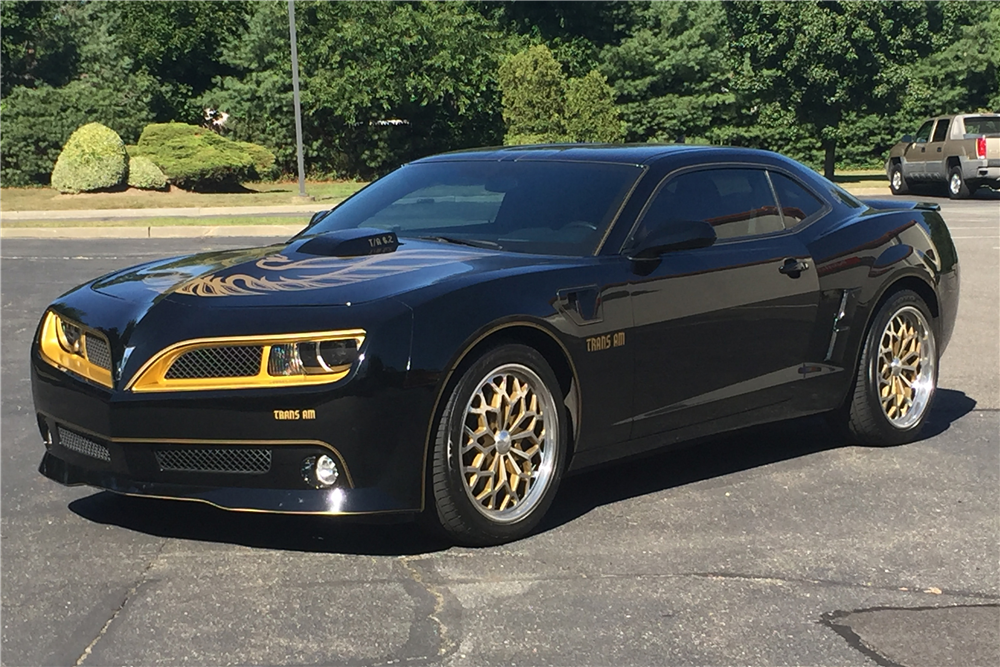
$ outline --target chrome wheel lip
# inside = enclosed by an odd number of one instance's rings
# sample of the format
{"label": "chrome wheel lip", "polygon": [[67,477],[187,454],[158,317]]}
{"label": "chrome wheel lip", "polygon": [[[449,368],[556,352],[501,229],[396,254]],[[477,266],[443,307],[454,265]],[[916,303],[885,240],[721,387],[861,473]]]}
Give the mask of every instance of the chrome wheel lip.
{"label": "chrome wheel lip", "polygon": [[[502,524],[514,523],[528,516],[539,504],[554,479],[558,441],[560,430],[558,411],[553,397],[547,386],[536,372],[526,366],[514,362],[497,367],[482,376],[460,416],[458,455],[463,489],[468,499],[477,512],[493,523]],[[487,386],[494,383],[497,378],[515,378],[520,382],[525,383],[538,400],[538,410],[544,429],[539,445],[539,461],[533,472],[527,492],[514,504],[501,510],[486,507],[481,499],[477,498],[473,487],[479,483],[470,484],[465,458],[467,437],[466,423],[470,416],[479,413],[474,411],[474,406]],[[496,452],[501,448],[496,445],[502,443],[505,451],[497,456],[513,458],[512,452],[522,439],[517,433],[511,434],[509,428],[509,416],[490,433],[495,444],[486,448]]]}
{"label": "chrome wheel lip", "polygon": [[[936,343],[930,324],[922,311],[913,306],[904,306],[893,313],[880,334],[872,368],[877,398],[881,412],[890,425],[899,430],[906,430],[918,424],[924,416],[936,389]],[[906,341],[899,339],[896,328],[907,324],[913,328],[913,336],[918,346],[917,352],[904,352],[902,356],[893,347],[901,348]],[[905,392],[904,384],[908,385],[911,393],[906,411],[896,416],[890,416],[891,407],[887,407],[892,397],[901,395],[895,389]],[[903,376],[910,367],[914,368],[909,375]],[[883,397],[883,391],[888,391],[887,395]],[[884,346],[888,338],[889,346]]]}

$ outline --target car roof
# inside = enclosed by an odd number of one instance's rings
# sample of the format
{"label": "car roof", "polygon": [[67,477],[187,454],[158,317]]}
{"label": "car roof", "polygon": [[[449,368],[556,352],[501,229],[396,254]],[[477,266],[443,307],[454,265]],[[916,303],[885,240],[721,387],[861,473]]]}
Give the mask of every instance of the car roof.
{"label": "car roof", "polygon": [[451,161],[552,161],[601,162],[640,165],[646,165],[664,158],[683,154],[710,153],[717,158],[745,159],[775,154],[760,150],[719,146],[683,144],[543,144],[537,145],[495,147],[468,149],[435,155],[413,161],[419,163]]}

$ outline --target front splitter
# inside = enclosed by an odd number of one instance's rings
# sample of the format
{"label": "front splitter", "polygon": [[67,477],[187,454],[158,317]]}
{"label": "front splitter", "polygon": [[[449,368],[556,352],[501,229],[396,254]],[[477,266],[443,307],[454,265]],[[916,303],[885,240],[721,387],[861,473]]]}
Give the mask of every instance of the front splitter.
{"label": "front splitter", "polygon": [[168,500],[182,500],[204,503],[228,511],[339,516],[415,512],[413,508],[400,506],[390,497],[377,488],[340,488],[298,490],[236,487],[198,486],[145,482],[114,473],[89,469],[69,463],[47,451],[39,466],[39,472],[47,478],[67,486],[85,485],[120,494]]}

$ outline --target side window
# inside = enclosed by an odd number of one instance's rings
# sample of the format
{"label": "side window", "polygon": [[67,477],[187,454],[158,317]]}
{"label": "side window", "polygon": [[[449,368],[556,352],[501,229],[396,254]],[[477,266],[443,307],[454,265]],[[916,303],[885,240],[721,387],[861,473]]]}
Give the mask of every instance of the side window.
{"label": "side window", "polygon": [[946,140],[950,122],[950,119],[943,119],[938,121],[934,132],[932,141],[935,142],[945,141]]}
{"label": "side window", "polygon": [[934,121],[928,121],[922,125],[915,135],[914,140],[917,143],[925,143],[929,140]]}
{"label": "side window", "polygon": [[824,204],[797,182],[781,173],[769,172],[778,200],[784,220],[785,227],[792,228],[821,210]]}
{"label": "side window", "polygon": [[634,239],[640,242],[653,231],[676,222],[700,220],[712,224],[719,239],[730,239],[782,231],[784,227],[765,171],[758,169],[723,168],[688,172],[672,178],[658,191],[643,217]]}

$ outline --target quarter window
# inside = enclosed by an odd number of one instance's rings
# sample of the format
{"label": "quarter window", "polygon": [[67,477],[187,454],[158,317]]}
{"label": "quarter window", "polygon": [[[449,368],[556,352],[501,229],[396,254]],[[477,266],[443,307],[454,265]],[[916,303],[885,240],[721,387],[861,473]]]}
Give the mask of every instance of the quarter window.
{"label": "quarter window", "polygon": [[823,207],[823,203],[798,183],[784,174],[773,172],[769,172],[782,212],[785,227],[792,228],[811,216],[819,212]]}
{"label": "quarter window", "polygon": [[713,226],[719,239],[728,239],[759,235],[780,231],[785,229],[764,170],[731,168],[693,171],[672,178],[659,190],[646,212],[634,237],[640,243],[651,231],[680,222],[689,221],[705,221]]}
{"label": "quarter window", "polygon": [[936,142],[945,141],[946,139],[950,123],[950,119],[942,119],[937,122],[933,136],[933,141]]}

